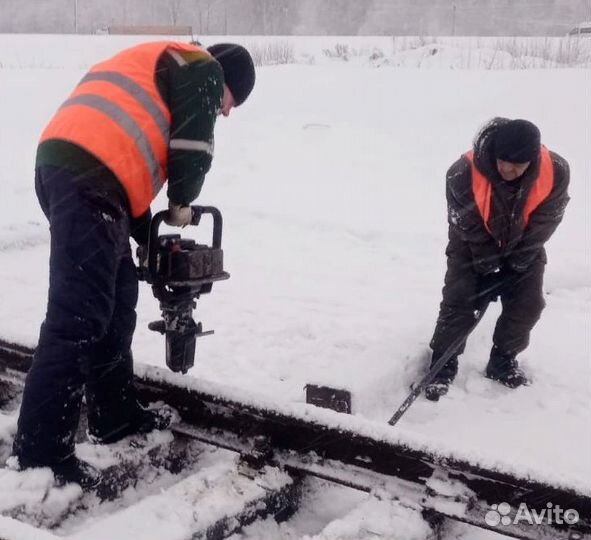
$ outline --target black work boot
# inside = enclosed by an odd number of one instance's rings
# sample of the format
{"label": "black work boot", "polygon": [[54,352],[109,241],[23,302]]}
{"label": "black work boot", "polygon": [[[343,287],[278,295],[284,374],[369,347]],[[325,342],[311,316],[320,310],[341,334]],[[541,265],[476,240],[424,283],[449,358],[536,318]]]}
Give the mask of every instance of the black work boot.
{"label": "black work boot", "polygon": [[111,444],[119,441],[126,437],[137,434],[145,434],[155,430],[162,430],[167,429],[170,425],[179,420],[179,416],[176,410],[167,405],[152,409],[145,409],[138,404],[136,412],[131,421],[108,433],[98,433],[90,427],[87,433],[89,441],[95,444]]}
{"label": "black work boot", "polygon": [[496,345],[492,348],[489,362],[486,369],[485,376],[490,379],[498,382],[509,388],[513,389],[530,384],[529,380],[520,368],[516,358],[516,354],[506,353],[502,352]]}
{"label": "black work boot", "polygon": [[[456,377],[458,369],[458,360],[457,356],[452,356],[429,384],[425,388],[425,397],[429,400],[434,401],[438,401],[440,397],[447,394],[450,385]],[[434,352],[432,357],[430,370],[435,364],[442,355]]]}
{"label": "black work boot", "polygon": [[101,483],[102,476],[100,471],[88,463],[73,455],[61,462],[53,464],[47,464],[21,456],[17,456],[18,462],[18,470],[22,470],[49,467],[52,471],[57,485],[62,486],[69,483],[75,483],[80,485],[83,490],[91,490],[97,487]]}

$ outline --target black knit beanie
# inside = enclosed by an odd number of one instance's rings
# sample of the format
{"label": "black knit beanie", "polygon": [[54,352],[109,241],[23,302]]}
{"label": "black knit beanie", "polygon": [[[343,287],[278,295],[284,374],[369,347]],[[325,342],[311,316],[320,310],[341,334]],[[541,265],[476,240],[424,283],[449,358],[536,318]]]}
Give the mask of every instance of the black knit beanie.
{"label": "black knit beanie", "polygon": [[230,90],[234,99],[236,106],[241,105],[247,98],[253,89],[255,82],[255,71],[253,59],[247,50],[239,44],[222,43],[213,45],[207,49],[212,56],[221,64],[224,74],[224,81]]}
{"label": "black knit beanie", "polygon": [[532,123],[526,120],[520,119],[515,119],[499,126],[494,136],[494,153],[496,158],[511,163],[524,163],[536,160],[540,152],[541,138],[539,129]]}

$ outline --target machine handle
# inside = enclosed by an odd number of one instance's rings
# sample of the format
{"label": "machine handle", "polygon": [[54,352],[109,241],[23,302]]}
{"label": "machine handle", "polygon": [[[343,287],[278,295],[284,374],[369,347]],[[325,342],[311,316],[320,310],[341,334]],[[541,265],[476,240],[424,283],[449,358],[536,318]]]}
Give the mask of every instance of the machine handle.
{"label": "machine handle", "polygon": [[[201,220],[202,214],[211,214],[213,219],[212,247],[217,249],[221,248],[223,220],[221,213],[217,208],[210,206],[205,206],[191,205],[192,215],[191,226],[198,226]],[[148,266],[149,274],[152,279],[156,276],[157,266],[158,244],[158,232],[161,225],[167,215],[167,211],[160,211],[153,216],[150,227],[148,247]]]}

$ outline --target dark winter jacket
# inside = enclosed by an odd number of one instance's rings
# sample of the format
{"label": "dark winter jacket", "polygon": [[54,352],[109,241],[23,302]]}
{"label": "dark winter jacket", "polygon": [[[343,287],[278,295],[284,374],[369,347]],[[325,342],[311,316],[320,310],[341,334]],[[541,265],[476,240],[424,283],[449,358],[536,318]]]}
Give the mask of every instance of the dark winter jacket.
{"label": "dark winter jacket", "polygon": [[[157,63],[155,76],[158,89],[171,114],[170,138],[210,141],[213,148],[215,120],[222,102],[224,77],[220,64],[213,59],[207,61],[191,52],[183,52],[176,55],[182,57],[182,63],[166,52]],[[89,184],[101,182],[100,191],[107,191],[127,204],[127,196],[123,188],[112,172],[93,156],[77,145],[63,140],[47,140],[39,145],[36,160],[36,167],[48,165],[66,168],[80,174],[81,183],[87,178]],[[211,167],[212,157],[210,152],[170,148],[168,158],[168,173],[167,196],[175,204],[188,205],[199,195],[206,174]],[[142,216],[131,221],[131,233],[138,243],[142,244],[147,242],[151,214],[149,210]]]}
{"label": "dark winter jacket", "polygon": [[516,271],[524,271],[537,259],[546,260],[544,245],[551,236],[561,221],[568,201],[569,165],[563,158],[554,152],[550,152],[554,169],[554,185],[551,193],[531,215],[525,228],[522,217],[529,192],[538,175],[539,163],[533,162],[520,179],[509,182],[502,179],[498,172],[492,146],[495,132],[508,119],[496,118],[488,123],[476,137],[473,148],[475,166],[492,184],[491,216],[489,220],[490,233],[486,229],[473,194],[470,162],[464,155],[451,166],[447,173],[446,190],[448,209],[449,235],[448,256],[471,257],[474,269],[483,275],[506,265]]}

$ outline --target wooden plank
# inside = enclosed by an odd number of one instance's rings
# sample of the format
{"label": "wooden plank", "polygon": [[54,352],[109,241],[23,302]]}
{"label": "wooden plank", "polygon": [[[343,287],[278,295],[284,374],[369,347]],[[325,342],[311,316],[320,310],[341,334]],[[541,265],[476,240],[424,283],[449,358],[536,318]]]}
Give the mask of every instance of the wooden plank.
{"label": "wooden plank", "polygon": [[[107,531],[117,531],[117,537],[124,539],[140,538],[144,540],[222,540],[257,519],[283,512],[294,502],[296,486],[289,475],[274,468],[267,468],[252,477],[245,476],[238,471],[235,460],[228,460],[203,469],[158,494],[145,498],[132,506],[95,522],[78,533],[68,536],[68,540],[104,540]],[[170,515],[170,519],[162,518]]]}
{"label": "wooden plank", "polygon": [[108,34],[119,35],[167,35],[172,36],[189,35],[193,36],[192,26],[184,25],[146,25],[142,26],[136,25],[114,25],[107,28]]}

